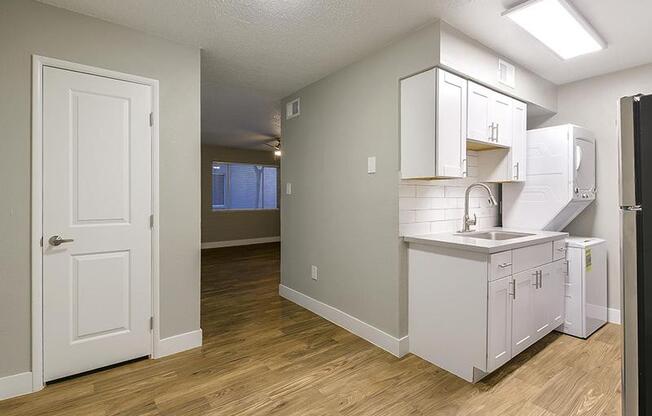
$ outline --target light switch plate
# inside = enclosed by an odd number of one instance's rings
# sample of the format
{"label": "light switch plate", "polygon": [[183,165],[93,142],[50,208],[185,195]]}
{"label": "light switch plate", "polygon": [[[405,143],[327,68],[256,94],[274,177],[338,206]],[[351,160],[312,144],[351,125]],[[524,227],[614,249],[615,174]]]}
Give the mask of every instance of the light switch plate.
{"label": "light switch plate", "polygon": [[291,195],[292,193],[292,184],[288,182],[286,184],[286,195]]}
{"label": "light switch plate", "polygon": [[318,270],[317,266],[313,265],[311,267],[311,276],[312,280],[318,280]]}
{"label": "light switch plate", "polygon": [[376,173],[376,157],[374,156],[370,156],[372,157],[368,157],[368,173],[371,174]]}

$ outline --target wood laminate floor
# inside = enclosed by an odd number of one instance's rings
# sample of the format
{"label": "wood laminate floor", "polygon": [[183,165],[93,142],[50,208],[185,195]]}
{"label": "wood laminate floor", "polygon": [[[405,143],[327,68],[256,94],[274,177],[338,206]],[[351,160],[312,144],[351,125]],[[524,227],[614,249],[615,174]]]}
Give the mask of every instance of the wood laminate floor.
{"label": "wood laminate floor", "polygon": [[472,385],[412,355],[398,359],[325,320],[278,296],[279,270],[279,244],[268,244],[248,247],[216,249],[202,253],[202,311],[204,347],[158,360],[142,360],[49,385],[41,392],[0,402],[0,415],[289,415],[305,416],[362,415],[516,415],[523,416],[620,415],[620,327],[608,324],[587,341],[552,333],[480,383]]}

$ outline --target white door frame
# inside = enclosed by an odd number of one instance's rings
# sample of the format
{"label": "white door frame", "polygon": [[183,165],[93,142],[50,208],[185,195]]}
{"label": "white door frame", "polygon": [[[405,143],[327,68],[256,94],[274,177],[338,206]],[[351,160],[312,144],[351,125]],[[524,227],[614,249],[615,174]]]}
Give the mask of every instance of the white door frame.
{"label": "white door frame", "polygon": [[31,287],[31,323],[32,391],[38,391],[44,387],[43,339],[43,319],[42,266],[43,262],[42,243],[43,238],[43,153],[42,111],[43,67],[51,67],[146,85],[152,88],[152,106],[153,118],[151,151],[152,163],[152,194],[151,208],[154,219],[151,236],[151,247],[152,265],[151,269],[152,313],[154,320],[152,335],[152,353],[150,358],[156,358],[160,336],[159,313],[159,123],[159,82],[156,80],[36,55],[32,55],[32,121],[31,144]]}

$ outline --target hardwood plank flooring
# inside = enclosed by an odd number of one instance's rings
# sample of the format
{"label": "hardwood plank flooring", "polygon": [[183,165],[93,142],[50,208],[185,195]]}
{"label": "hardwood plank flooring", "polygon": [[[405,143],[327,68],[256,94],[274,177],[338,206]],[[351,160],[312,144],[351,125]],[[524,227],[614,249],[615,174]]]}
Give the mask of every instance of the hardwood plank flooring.
{"label": "hardwood plank flooring", "polygon": [[398,359],[308,311],[278,296],[279,272],[279,244],[205,250],[202,255],[202,309],[203,347],[158,360],[142,360],[49,385],[41,392],[0,402],[0,416],[23,415],[298,415],[304,416],[405,415],[512,415],[527,416],[620,415],[620,326],[607,325],[587,341],[555,333],[549,335],[480,383],[472,385],[412,355]]}

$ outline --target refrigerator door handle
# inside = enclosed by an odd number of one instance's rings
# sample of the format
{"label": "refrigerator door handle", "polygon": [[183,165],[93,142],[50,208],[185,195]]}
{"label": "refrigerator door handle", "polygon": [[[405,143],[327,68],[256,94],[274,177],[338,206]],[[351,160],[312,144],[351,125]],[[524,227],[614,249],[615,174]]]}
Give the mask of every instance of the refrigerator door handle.
{"label": "refrigerator door handle", "polygon": [[621,206],[620,208],[625,211],[642,211],[643,209],[641,205],[634,205],[632,206]]}
{"label": "refrigerator door handle", "polygon": [[636,206],[639,201],[636,200],[636,174],[635,170],[636,150],[635,103],[639,100],[635,97],[625,97],[620,100],[620,108],[618,124],[620,125],[619,150],[619,180],[620,184],[619,189],[620,204],[622,207],[629,206]]}

